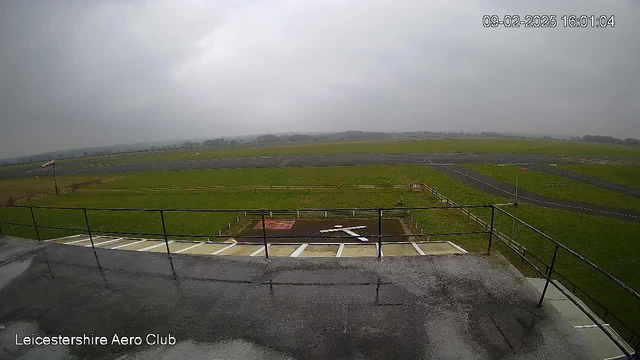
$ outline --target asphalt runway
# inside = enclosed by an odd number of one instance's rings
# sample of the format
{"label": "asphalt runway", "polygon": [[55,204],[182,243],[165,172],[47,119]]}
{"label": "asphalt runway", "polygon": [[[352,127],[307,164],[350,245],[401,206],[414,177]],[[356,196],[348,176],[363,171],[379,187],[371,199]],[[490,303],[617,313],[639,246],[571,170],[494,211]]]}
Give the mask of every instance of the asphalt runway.
{"label": "asphalt runway", "polygon": [[[542,196],[519,188],[518,193],[518,202],[556,209],[565,210],[592,215],[601,216],[622,220],[640,222],[640,213],[631,211],[604,207],[578,202],[561,200]],[[512,201],[515,199],[515,186],[504,183],[489,176],[484,175],[466,168],[450,165],[452,166],[434,166],[433,168],[444,173],[453,178],[465,184],[490,194],[502,197]]]}
{"label": "asphalt runway", "polygon": [[[547,301],[541,309],[536,306],[539,296],[527,280],[500,255],[466,255],[398,257],[377,261],[373,258],[339,258],[335,259],[281,258],[266,260],[247,257],[208,257],[180,255],[170,259],[165,254],[90,248],[53,244],[40,248],[37,242],[24,239],[0,238],[2,248],[21,248],[24,254],[0,268],[0,325],[0,353],[4,359],[234,359],[496,359],[597,359],[596,353],[565,318]],[[16,339],[32,336],[80,336],[107,337],[106,345],[83,344],[74,346],[16,345]],[[114,344],[114,336],[140,337],[141,346]],[[170,334],[175,344],[168,343]]]}
{"label": "asphalt runway", "polygon": [[[492,154],[446,153],[401,154],[371,154],[309,155],[264,156],[256,157],[210,158],[191,160],[173,160],[153,162],[124,163],[108,164],[93,164],[89,162],[63,163],[56,166],[57,175],[123,173],[156,171],[259,168],[321,166],[390,165],[413,164],[443,164],[466,163],[503,163],[534,164],[555,163],[562,162],[562,158],[549,155],[531,154]],[[43,169],[37,167],[31,168],[1,171],[0,178],[17,178],[32,177],[51,174],[51,169]]]}
{"label": "asphalt runway", "polygon": [[617,192],[640,199],[640,191],[632,187],[601,179],[586,175],[581,174],[566,170],[543,166],[533,165],[535,166],[530,166],[532,169],[550,174],[564,177],[573,180],[596,186],[604,189]]}

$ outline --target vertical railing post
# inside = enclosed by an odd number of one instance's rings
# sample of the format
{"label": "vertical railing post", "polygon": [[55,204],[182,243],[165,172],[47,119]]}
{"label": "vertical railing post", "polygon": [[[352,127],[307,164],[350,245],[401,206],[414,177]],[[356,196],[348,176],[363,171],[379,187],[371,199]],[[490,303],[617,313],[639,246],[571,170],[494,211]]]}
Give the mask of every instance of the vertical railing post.
{"label": "vertical railing post", "polygon": [[33,223],[34,228],[37,236],[38,241],[41,241],[40,235],[38,229],[35,217],[33,209],[33,207],[30,207],[30,211]]}
{"label": "vertical railing post", "polygon": [[378,209],[378,260],[381,260],[382,254],[382,209]]}
{"label": "vertical railing post", "polygon": [[169,248],[168,239],[165,222],[164,214],[164,210],[159,210],[161,217],[163,232],[166,248],[168,257],[171,257],[170,249]]}
{"label": "vertical railing post", "polygon": [[268,253],[268,244],[266,234],[266,226],[265,221],[264,210],[261,210],[262,229],[264,245],[265,258],[267,259],[269,258]]}
{"label": "vertical railing post", "polygon": [[487,255],[489,255],[491,250],[493,233],[494,231],[494,225],[495,209],[495,205],[491,205],[492,212],[491,213],[490,227],[489,238],[488,248]]}
{"label": "vertical railing post", "polygon": [[83,208],[83,211],[87,229],[88,233],[90,237],[90,241],[92,246],[92,248],[95,252],[95,246],[93,241],[92,232],[89,223],[88,219],[87,210],[86,208]]}
{"label": "vertical railing post", "polygon": [[553,272],[553,270],[556,260],[559,248],[559,244],[556,244],[551,264],[547,273],[545,285],[540,298],[539,302],[537,306],[540,307],[542,306],[542,303],[546,293],[549,283],[551,280]]}

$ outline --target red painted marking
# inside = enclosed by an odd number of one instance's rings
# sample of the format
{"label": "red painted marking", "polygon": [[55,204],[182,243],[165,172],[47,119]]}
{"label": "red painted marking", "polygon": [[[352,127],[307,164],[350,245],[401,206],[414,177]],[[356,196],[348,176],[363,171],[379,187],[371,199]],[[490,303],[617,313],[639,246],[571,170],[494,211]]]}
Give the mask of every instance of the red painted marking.
{"label": "red painted marking", "polygon": [[[295,222],[295,220],[265,220],[265,228],[271,230],[290,230],[293,226]],[[256,225],[255,225],[253,229],[262,229],[263,226],[262,221],[258,221]]]}

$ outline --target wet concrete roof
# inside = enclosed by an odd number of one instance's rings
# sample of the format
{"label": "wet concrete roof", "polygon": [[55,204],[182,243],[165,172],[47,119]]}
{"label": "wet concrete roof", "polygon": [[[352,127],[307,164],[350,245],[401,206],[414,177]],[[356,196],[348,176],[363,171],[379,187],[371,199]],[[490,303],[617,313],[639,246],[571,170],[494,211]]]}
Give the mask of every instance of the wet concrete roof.
{"label": "wet concrete roof", "polygon": [[[125,355],[134,359],[310,359],[590,359],[596,356],[586,343],[550,304],[536,309],[537,296],[529,283],[500,256],[458,255],[384,258],[382,262],[364,258],[275,258],[174,256],[171,261],[163,254],[97,249],[95,256],[92,249],[54,244],[40,248],[25,240],[6,238],[0,240],[0,246],[25,246],[24,254],[1,266],[0,313],[0,345],[2,358],[118,358]],[[41,346],[15,346],[15,333],[29,335],[106,336],[111,341],[114,334],[122,336],[171,335],[177,340],[174,346]]]}

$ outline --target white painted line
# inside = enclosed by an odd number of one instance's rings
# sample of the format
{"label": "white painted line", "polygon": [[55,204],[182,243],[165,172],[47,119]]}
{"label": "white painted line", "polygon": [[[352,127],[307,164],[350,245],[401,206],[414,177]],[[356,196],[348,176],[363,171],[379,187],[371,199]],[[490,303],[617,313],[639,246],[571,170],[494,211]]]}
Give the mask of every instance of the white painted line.
{"label": "white painted line", "polygon": [[188,247],[175,252],[175,254],[182,253],[202,245],[205,243],[203,242],[201,242],[196,244],[192,246],[190,246]]}
{"label": "white painted line", "polygon": [[55,241],[71,239],[82,236],[87,236],[82,234],[76,234],[78,235],[74,235],[58,238],[57,238],[46,240],[43,242],[48,242]]}
{"label": "white painted line", "polygon": [[[96,246],[104,244],[107,244],[119,241],[120,240],[122,240],[122,238],[119,238],[111,240],[101,242],[99,243],[95,243],[94,241],[94,245]],[[89,245],[85,245],[85,247],[91,247],[90,243]]]}
{"label": "white painted line", "polygon": [[[85,238],[87,239],[83,239],[69,242],[63,243],[66,245],[70,245],[85,241],[90,241],[90,238]],[[99,237],[94,237],[93,239],[95,240],[97,238],[101,238]]]}
{"label": "white painted line", "polygon": [[[153,245],[140,249],[136,250],[139,251],[145,251],[149,250],[165,245],[165,242],[161,241],[159,242],[161,243]],[[173,240],[169,241],[166,243],[170,244],[174,242]]]}
{"label": "white painted line", "polygon": [[[599,326],[595,324],[591,324],[589,325],[578,325],[573,327],[577,329],[588,328],[594,328]],[[600,324],[604,327],[607,326],[611,326],[608,324]]]}
{"label": "white painted line", "polygon": [[349,230],[365,229],[368,227],[366,226],[356,226],[352,227],[342,228],[343,227],[333,229],[321,230],[320,229],[320,233],[333,232]]}
{"label": "white painted line", "polygon": [[[265,248],[262,245],[262,247],[249,255],[250,256],[255,256],[259,254],[264,251]],[[271,244],[269,244],[268,243],[267,248],[271,246]]]}
{"label": "white painted line", "polygon": [[367,238],[359,236],[360,235],[346,228],[343,228],[339,230],[341,230],[348,234],[352,236],[357,236],[357,239],[364,242],[368,242],[369,241]]}
{"label": "white painted line", "polygon": [[460,251],[464,254],[467,254],[468,252],[462,248],[455,244],[449,241],[446,242],[449,244]]}
{"label": "white painted line", "polygon": [[336,255],[336,257],[341,257],[344,249],[345,244],[343,243],[341,243],[339,247],[338,251]]}
{"label": "white painted line", "polygon": [[223,248],[216,251],[210,254],[213,255],[217,255],[222,252],[233,247],[233,246],[237,245],[237,243],[233,243],[228,246],[224,247]]}
{"label": "white painted line", "polygon": [[297,257],[307,248],[309,244],[303,244],[293,252],[290,256],[291,257]]}
{"label": "white painted line", "polygon": [[138,244],[147,241],[145,238],[144,240],[136,241],[128,244],[124,244],[122,245],[116,246],[110,249],[118,249],[122,248],[136,244]]}
{"label": "white painted line", "polygon": [[416,251],[421,255],[425,255],[425,254],[421,248],[414,242],[411,243]]}

